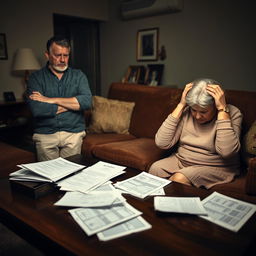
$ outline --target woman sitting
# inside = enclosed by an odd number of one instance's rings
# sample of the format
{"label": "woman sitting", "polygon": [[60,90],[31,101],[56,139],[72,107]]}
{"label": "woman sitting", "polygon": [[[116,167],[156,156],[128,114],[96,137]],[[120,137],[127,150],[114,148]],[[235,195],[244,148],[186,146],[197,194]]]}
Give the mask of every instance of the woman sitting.
{"label": "woman sitting", "polygon": [[239,172],[240,162],[239,156],[242,115],[239,109],[231,105],[226,103],[225,94],[218,82],[211,79],[199,79],[186,85],[179,103],[174,110],[166,119],[162,124],[155,137],[155,141],[157,146],[162,149],[169,149],[173,147],[178,143],[178,149],[173,155],[155,162],[150,168],[149,173],[181,183],[198,187],[202,187],[209,188],[217,184],[226,183],[231,182]]}

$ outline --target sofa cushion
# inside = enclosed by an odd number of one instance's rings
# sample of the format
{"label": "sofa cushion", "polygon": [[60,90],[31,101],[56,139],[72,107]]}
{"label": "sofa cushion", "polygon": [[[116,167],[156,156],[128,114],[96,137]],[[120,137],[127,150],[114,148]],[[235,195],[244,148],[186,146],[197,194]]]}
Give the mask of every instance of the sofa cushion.
{"label": "sofa cushion", "polygon": [[83,154],[87,157],[92,157],[92,150],[96,145],[114,142],[121,141],[130,140],[135,138],[133,135],[127,134],[106,133],[97,134],[95,133],[91,133],[93,134],[87,134],[82,145],[82,154]]}
{"label": "sofa cushion", "polygon": [[111,133],[128,134],[130,123],[131,117],[135,103],[133,102],[129,102],[116,100],[112,100],[99,96],[93,96],[92,109],[91,124],[88,128],[88,132],[99,133],[105,132],[107,133]]}
{"label": "sofa cushion", "polygon": [[240,194],[245,192],[246,174],[247,173],[243,172],[238,176],[236,176],[232,182],[223,184],[219,184],[214,186],[210,189],[208,190],[213,192],[216,191],[220,193],[222,193],[228,196],[239,197]]}
{"label": "sofa cushion", "polygon": [[95,146],[92,151],[94,156],[100,159],[129,167],[135,168],[144,171],[148,170],[152,163],[163,157],[166,150],[159,149],[155,144],[154,139],[148,138],[137,138],[135,139],[98,145]]}

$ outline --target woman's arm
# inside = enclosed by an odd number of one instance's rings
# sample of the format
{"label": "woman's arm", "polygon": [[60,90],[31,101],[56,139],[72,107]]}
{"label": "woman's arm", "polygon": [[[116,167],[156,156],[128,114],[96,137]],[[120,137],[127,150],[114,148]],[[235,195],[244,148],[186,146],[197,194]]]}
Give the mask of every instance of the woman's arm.
{"label": "woman's arm", "polygon": [[179,140],[181,134],[183,123],[183,121],[175,118],[170,114],[162,124],[155,136],[155,142],[158,147],[162,149],[168,149],[174,146]]}
{"label": "woman's arm", "polygon": [[[207,92],[213,97],[215,101],[215,105],[218,112],[217,115],[217,128],[216,135],[215,146],[217,153],[221,155],[223,158],[227,158],[231,157],[239,152],[241,146],[240,143],[240,135],[241,131],[242,115],[240,111],[236,108],[232,107],[232,109],[228,109],[226,101],[225,93],[219,85],[207,85]],[[229,111],[225,111],[226,108]]]}
{"label": "woman's arm", "polygon": [[186,85],[183,91],[180,102],[179,103],[176,107],[171,114],[173,117],[177,119],[180,118],[183,112],[183,111],[187,105],[186,100],[187,99],[185,99],[188,92],[192,87],[192,85],[194,84],[190,83]]}
{"label": "woman's arm", "polygon": [[168,116],[159,129],[155,137],[155,141],[157,146],[160,148],[164,149],[168,149],[174,146],[178,141],[180,137],[181,131],[182,131],[183,121],[179,121],[187,105],[185,99],[188,92],[192,87],[192,83],[190,83],[186,85],[182,94],[181,99],[179,103],[170,115]]}
{"label": "woman's arm", "polygon": [[241,146],[240,141],[241,126],[242,120],[242,115],[240,111],[236,108],[230,106],[230,111],[229,115],[230,119],[227,119],[217,120],[217,127],[215,145],[216,150],[218,154],[220,154],[223,158],[227,158],[231,157],[239,152]]}

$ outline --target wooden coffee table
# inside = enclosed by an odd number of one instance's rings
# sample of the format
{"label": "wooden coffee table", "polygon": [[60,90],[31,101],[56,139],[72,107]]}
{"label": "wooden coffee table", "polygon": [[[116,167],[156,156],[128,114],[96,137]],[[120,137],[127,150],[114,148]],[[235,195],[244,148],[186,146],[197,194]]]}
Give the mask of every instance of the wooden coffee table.
{"label": "wooden coffee table", "polygon": [[[6,225],[24,238],[47,254],[66,255],[116,255],[120,256],[131,255],[214,255],[255,255],[256,231],[256,214],[254,214],[244,226],[236,233],[223,228],[196,216],[184,214],[161,214],[154,211],[153,202],[153,196],[143,200],[127,195],[126,197],[128,202],[137,209],[143,212],[142,217],[152,225],[151,229],[141,232],[106,242],[99,241],[96,235],[88,237],[76,223],[68,212],[66,208],[58,207],[53,205],[58,199],[62,197],[63,193],[57,190],[36,200],[11,189],[8,177],[0,179],[0,219]],[[176,183],[172,183],[165,188],[166,194],[170,196],[198,196],[203,199],[213,192]],[[113,181],[120,181],[138,174],[135,169],[127,168],[126,173]],[[81,164],[87,164],[82,156],[78,155],[68,159]],[[252,203],[256,203],[256,197],[242,195],[240,199],[248,201]]]}

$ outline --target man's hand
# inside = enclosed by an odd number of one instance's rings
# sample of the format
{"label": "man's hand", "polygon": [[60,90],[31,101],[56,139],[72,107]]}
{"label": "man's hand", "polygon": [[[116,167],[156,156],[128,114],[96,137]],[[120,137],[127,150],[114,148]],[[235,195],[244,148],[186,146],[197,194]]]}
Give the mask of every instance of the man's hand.
{"label": "man's hand", "polygon": [[59,114],[67,111],[69,110],[61,106],[58,106],[58,108],[56,114]]}
{"label": "man's hand", "polygon": [[32,100],[43,102],[54,104],[54,101],[52,100],[53,99],[42,95],[41,93],[37,91],[33,91],[31,95],[28,97]]}

